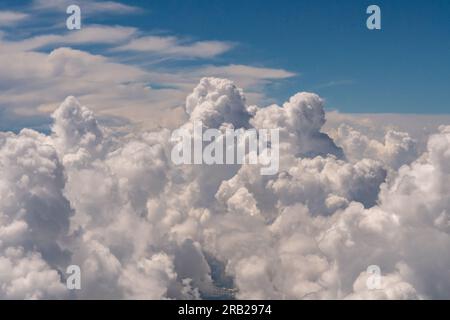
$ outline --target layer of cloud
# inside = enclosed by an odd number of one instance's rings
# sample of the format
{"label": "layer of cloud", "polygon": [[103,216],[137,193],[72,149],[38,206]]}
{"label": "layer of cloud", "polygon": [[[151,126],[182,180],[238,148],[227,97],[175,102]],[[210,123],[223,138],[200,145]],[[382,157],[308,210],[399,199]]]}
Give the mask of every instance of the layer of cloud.
{"label": "layer of cloud", "polygon": [[93,25],[74,32],[69,32],[63,35],[50,34],[31,37],[23,40],[15,41],[9,41],[1,40],[0,52],[5,53],[27,52],[50,46],[76,45],[97,44],[116,44],[130,39],[136,32],[136,28],[117,26],[97,26]]}
{"label": "layer of cloud", "polygon": [[8,26],[13,25],[22,21],[26,19],[29,15],[25,13],[12,11],[0,11],[0,27],[3,26]]}
{"label": "layer of cloud", "polygon": [[[184,118],[180,108],[184,98],[192,88],[192,83],[199,80],[201,72],[195,69],[171,71],[163,69],[155,70],[147,70],[137,66],[118,62],[114,59],[66,47],[61,47],[48,53],[19,50],[0,50],[0,63],[5,67],[0,76],[0,87],[3,93],[0,99],[0,107],[9,110],[19,116],[48,115],[57,108],[58,102],[68,95],[75,95],[94,110],[102,115],[125,118],[136,123],[143,123],[150,128],[161,124],[173,127],[181,124]],[[291,76],[291,74],[281,70],[265,68],[260,72],[258,68],[251,68],[257,75],[250,74],[246,77],[242,75],[237,78],[249,88],[256,87],[268,81]],[[81,43],[91,41],[90,34],[91,29],[87,28],[85,35],[74,36],[64,40]],[[265,98],[259,95],[251,101],[256,102]],[[153,88],[153,83],[169,85]],[[130,29],[121,29],[126,37]],[[56,39],[44,39],[40,43],[56,40]],[[107,33],[113,29],[99,28]],[[217,72],[222,74],[221,68],[217,66]],[[222,68],[227,72],[227,66]],[[46,94],[42,95],[43,90]]]}
{"label": "layer of cloud", "polygon": [[[186,99],[183,127],[190,129],[194,121],[201,119],[209,128],[280,128],[280,172],[271,176],[260,176],[258,165],[175,166],[169,159],[173,145],[168,128],[119,135],[108,127],[100,126],[94,113],[69,96],[53,114],[52,134],[46,135],[25,128],[18,134],[0,133],[0,242],[1,298],[113,298],[188,299],[222,297],[253,299],[415,299],[446,298],[450,297],[450,204],[448,183],[450,176],[450,127],[444,126],[429,137],[423,154],[416,151],[414,141],[405,133],[387,130],[384,141],[343,126],[333,138],[323,132],[325,122],[324,101],[314,93],[299,92],[282,105],[260,107],[248,104],[244,91],[225,79],[203,78]],[[80,265],[82,273],[82,290],[69,292],[64,286],[65,269],[70,264]],[[382,277],[380,287],[374,290],[367,286],[369,265],[379,265]]]}
{"label": "layer of cloud", "polygon": [[148,36],[131,40],[129,43],[119,46],[114,49],[116,51],[136,51],[149,53],[153,53],[170,57],[187,58],[210,58],[221,54],[231,49],[233,44],[220,41],[205,41],[187,42],[172,36]]}
{"label": "layer of cloud", "polygon": [[78,5],[82,9],[83,13],[92,14],[125,14],[138,13],[143,11],[141,8],[119,2],[113,1],[100,1],[78,0],[75,1],[71,0],[33,0],[32,7],[33,10],[43,10],[47,11],[52,10],[65,12],[68,6],[73,5]]}
{"label": "layer of cloud", "polygon": [[[50,114],[67,95],[75,95],[104,119],[119,119],[121,123],[133,123],[150,129],[161,125],[173,128],[182,124],[185,118],[182,106],[184,98],[192,89],[194,84],[204,76],[218,76],[230,78],[248,91],[247,100],[252,103],[258,103],[265,100],[264,87],[274,80],[294,77],[294,73],[281,69],[222,63],[214,64],[215,58],[234,48],[236,44],[228,41],[206,40],[192,40],[187,36],[165,35],[151,35],[133,27],[106,25],[84,24],[81,30],[69,31],[62,26],[50,26],[46,29],[28,30],[24,25],[20,37],[8,29],[0,34],[0,63],[6,68],[0,75],[0,87],[2,94],[0,101],[0,112],[19,123],[29,122],[23,119],[44,118],[36,127],[42,130],[42,125],[49,122]],[[92,13],[105,9],[105,13],[117,10],[126,14],[137,11],[130,7],[116,2],[100,1],[80,1],[82,7]],[[20,15],[24,17],[30,12],[39,15],[52,10],[60,10],[66,6],[67,1],[36,1]],[[196,59],[195,63],[185,62],[180,66],[174,66],[166,61]],[[17,130],[16,126],[3,125],[1,129]],[[15,12],[14,17],[18,18],[19,13]],[[6,11],[8,18],[12,13]]]}

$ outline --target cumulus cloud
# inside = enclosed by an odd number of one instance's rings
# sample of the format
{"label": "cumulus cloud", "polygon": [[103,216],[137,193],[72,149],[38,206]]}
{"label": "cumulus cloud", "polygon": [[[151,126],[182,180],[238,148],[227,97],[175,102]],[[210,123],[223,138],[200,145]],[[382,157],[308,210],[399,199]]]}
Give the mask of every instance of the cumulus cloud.
{"label": "cumulus cloud", "polygon": [[417,142],[410,137],[408,133],[396,131],[391,129],[386,132],[383,142],[373,139],[368,138],[367,136],[347,125],[340,125],[335,136],[335,141],[342,146],[348,158],[352,160],[358,160],[364,158],[376,159],[383,162],[389,167],[396,169],[398,169],[401,165],[408,164],[417,158]]}
{"label": "cumulus cloud", "polygon": [[[450,294],[450,217],[449,182],[450,174],[450,127],[445,126],[429,137],[425,151],[419,154],[414,139],[399,131],[387,131],[383,141],[344,125],[331,135],[322,132],[325,122],[324,101],[314,93],[299,92],[283,104],[261,107],[249,104],[243,90],[227,79],[203,78],[186,98],[184,128],[191,128],[193,121],[202,120],[207,128],[280,128],[280,171],[272,176],[260,176],[259,165],[174,165],[170,159],[172,147],[171,131],[166,128],[150,131],[131,131],[118,134],[106,126],[100,125],[94,113],[73,97],[67,97],[53,114],[52,131],[48,136],[26,128],[19,133],[0,133],[0,298],[204,299],[220,297],[254,299],[413,299],[448,298]],[[69,292],[65,287],[65,269],[70,263],[80,266],[82,274],[82,290]],[[381,272],[380,286],[374,289],[367,286],[370,265],[378,265]],[[71,72],[70,66],[57,72]]]}
{"label": "cumulus cloud", "polygon": [[323,109],[323,100],[317,95],[313,93],[302,92],[293,96],[281,107],[277,105],[272,105],[265,108],[258,109],[252,122],[256,128],[280,128],[280,138],[283,142],[282,148],[290,149],[294,156],[306,156],[311,157],[319,155],[325,156],[331,154],[340,158],[343,156],[342,151],[328,136],[320,131],[325,122],[325,113]]}
{"label": "cumulus cloud", "polygon": [[231,81],[225,79],[211,78],[203,78],[186,100],[186,112],[190,115],[189,121],[202,121],[208,128],[218,128],[224,123],[232,124],[235,128],[247,127],[250,115],[246,108],[245,102],[245,98],[241,89],[237,88]]}
{"label": "cumulus cloud", "polygon": [[31,130],[24,129],[18,135],[7,133],[1,133],[0,140],[0,197],[1,201],[0,210],[0,262],[1,276],[0,294],[2,298],[25,298],[29,299],[66,297],[67,293],[61,281],[58,271],[60,267],[69,261],[70,255],[64,248],[63,242],[68,233],[70,224],[69,220],[72,213],[69,202],[63,195],[65,182],[63,169],[56,152],[47,137]]}

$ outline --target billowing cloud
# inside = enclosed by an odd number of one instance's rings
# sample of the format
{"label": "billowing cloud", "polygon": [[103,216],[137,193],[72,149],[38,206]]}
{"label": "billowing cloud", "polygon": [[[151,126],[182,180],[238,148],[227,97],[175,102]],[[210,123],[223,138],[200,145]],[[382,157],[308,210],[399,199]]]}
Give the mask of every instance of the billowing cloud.
{"label": "billowing cloud", "polygon": [[395,169],[398,169],[401,165],[408,164],[417,158],[416,141],[410,137],[408,133],[391,130],[387,131],[384,138],[384,143],[377,140],[368,138],[367,136],[347,125],[341,125],[338,129],[335,139],[337,143],[341,145],[344,149],[346,154],[349,159],[358,160],[364,158],[376,159],[386,163],[386,165]]}
{"label": "billowing cloud", "polygon": [[[405,133],[396,130],[388,131],[383,141],[348,126],[341,127],[331,136],[323,132],[325,122],[324,101],[314,93],[299,92],[283,104],[260,107],[248,103],[244,91],[227,79],[203,78],[187,97],[184,107],[185,117],[180,126],[188,128],[198,119],[210,128],[280,128],[280,171],[274,175],[261,176],[258,165],[174,165],[170,159],[173,144],[169,128],[147,131],[132,130],[118,133],[99,123],[94,112],[73,97],[66,98],[53,114],[52,132],[48,136],[26,128],[17,134],[0,133],[0,298],[51,298],[194,299],[220,297],[254,299],[415,299],[448,298],[450,294],[450,203],[448,182],[450,178],[450,127],[443,126],[429,138],[424,152],[419,154],[414,140]],[[65,268],[72,263],[81,267],[82,290],[70,291],[65,287]],[[379,269],[381,278],[377,289],[367,285],[372,275],[367,268],[375,264]],[[74,72],[79,69],[64,65],[58,72]]]}
{"label": "billowing cloud", "polygon": [[250,118],[250,114],[245,105],[245,98],[241,89],[237,88],[231,81],[225,79],[211,78],[203,78],[191,94],[186,98],[186,111],[190,117],[190,121],[202,121],[208,128],[219,128],[221,124],[226,123],[232,124],[236,128],[246,127]]}

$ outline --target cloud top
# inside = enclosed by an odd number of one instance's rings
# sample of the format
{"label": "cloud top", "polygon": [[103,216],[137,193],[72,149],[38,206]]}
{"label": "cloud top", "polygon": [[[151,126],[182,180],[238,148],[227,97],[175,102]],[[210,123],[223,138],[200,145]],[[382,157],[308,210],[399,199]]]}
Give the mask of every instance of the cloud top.
{"label": "cloud top", "polygon": [[[107,127],[99,125],[95,114],[73,97],[67,97],[53,114],[52,133],[48,136],[26,128],[17,134],[1,132],[0,140],[0,298],[42,298],[191,299],[225,297],[248,299],[413,299],[448,298],[450,294],[450,227],[450,207],[448,182],[450,177],[450,128],[445,126],[429,137],[426,150],[420,155],[408,134],[396,131],[387,131],[382,142],[347,125],[340,127],[333,139],[321,131],[325,122],[324,101],[316,94],[303,92],[296,94],[283,104],[264,107],[249,105],[242,89],[227,79],[203,78],[188,96],[185,103],[186,121],[180,126],[188,126],[192,121],[201,120],[209,127],[280,128],[280,172],[272,176],[260,176],[258,165],[206,166],[174,165],[170,160],[171,149],[170,130],[163,128],[153,131],[117,133]],[[79,265],[82,272],[82,290],[70,293],[65,286],[65,268],[71,264]],[[378,265],[381,271],[381,285],[376,291],[367,287],[370,265]]]}

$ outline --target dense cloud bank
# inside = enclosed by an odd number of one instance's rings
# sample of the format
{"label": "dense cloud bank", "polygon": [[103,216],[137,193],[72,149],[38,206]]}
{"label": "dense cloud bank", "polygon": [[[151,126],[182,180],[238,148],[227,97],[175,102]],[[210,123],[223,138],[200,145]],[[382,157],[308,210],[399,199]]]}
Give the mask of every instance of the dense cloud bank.
{"label": "dense cloud bank", "polygon": [[[263,108],[248,105],[243,92],[227,79],[204,78],[186,100],[187,122],[182,126],[189,128],[197,119],[210,128],[280,128],[280,171],[273,176],[261,176],[258,165],[174,165],[170,159],[173,144],[168,128],[156,132],[130,133],[119,137],[106,127],[100,127],[93,113],[69,96],[53,114],[52,134],[48,136],[25,128],[18,134],[0,132],[0,298],[101,298],[194,299],[218,297],[233,297],[247,299],[281,299],[366,298],[375,299],[450,298],[450,127],[441,127],[439,133],[429,136],[426,153],[417,154],[416,142],[405,133],[389,130],[383,142],[373,139],[346,125],[339,128],[334,139],[320,131],[325,121],[322,99],[313,93],[298,93],[281,106],[274,105]],[[73,264],[79,265],[82,273],[82,290],[69,291],[66,287],[66,267]],[[381,287],[372,291],[366,284],[369,265],[379,265],[382,274]]]}

